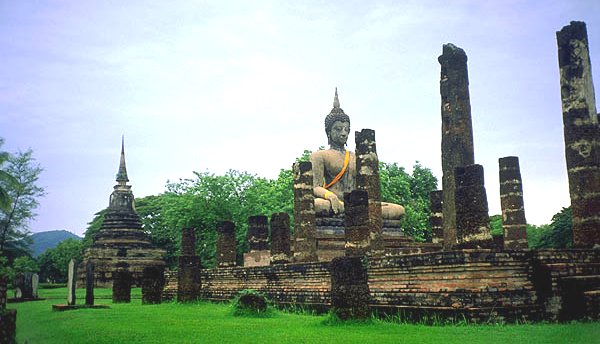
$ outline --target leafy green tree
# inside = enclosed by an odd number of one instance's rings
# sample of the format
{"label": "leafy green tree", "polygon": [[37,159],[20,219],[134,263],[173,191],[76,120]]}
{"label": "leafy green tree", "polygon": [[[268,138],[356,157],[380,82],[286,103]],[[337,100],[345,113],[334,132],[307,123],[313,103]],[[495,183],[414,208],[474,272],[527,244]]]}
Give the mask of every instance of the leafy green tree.
{"label": "leafy green tree", "polygon": [[[17,180],[8,172],[7,172],[3,166],[10,158],[10,154],[7,152],[0,151],[0,209],[6,211],[10,210],[11,205],[12,201],[8,191],[10,187],[14,187],[17,183]],[[1,137],[0,140],[0,147],[3,145],[4,141]]]}
{"label": "leafy green tree", "polygon": [[546,224],[538,226],[534,225],[529,225],[528,223],[527,228],[527,235],[528,245],[530,249],[534,249],[549,248],[548,243],[545,238],[551,236],[552,231],[552,227],[550,224]]}
{"label": "leafy green tree", "polygon": [[492,235],[496,236],[503,235],[503,226],[502,215],[494,215],[490,216],[490,227]]}
{"label": "leafy green tree", "polygon": [[40,279],[44,281],[59,282],[63,283],[66,282],[68,275],[68,264],[71,259],[78,261],[82,259],[83,242],[74,238],[70,238],[62,241],[55,247],[47,250],[40,255],[38,259],[40,270]]}
{"label": "leafy green tree", "polygon": [[35,161],[32,150],[28,150],[24,152],[20,151],[13,155],[9,155],[6,164],[4,171],[16,178],[16,184],[8,183],[4,183],[0,179],[0,184],[7,192],[12,202],[11,206],[7,209],[0,209],[0,251],[9,256],[9,259],[23,254],[23,248],[28,246],[27,242],[29,233],[28,228],[29,223],[36,215],[35,211],[38,206],[38,198],[45,194],[44,189],[38,185],[38,179],[43,169]]}
{"label": "leafy green tree", "polygon": [[572,247],[572,214],[571,209],[570,207],[564,208],[558,213],[553,216],[550,224],[546,227],[542,229],[538,243],[536,244],[536,248],[568,248]]}
{"label": "leafy green tree", "polygon": [[13,268],[15,272],[31,272],[35,273],[39,272],[39,268],[38,264],[34,259],[29,256],[23,256],[16,258],[13,263]]}
{"label": "leafy green tree", "polygon": [[101,227],[104,220],[105,215],[107,211],[107,207],[95,214],[91,222],[88,223],[88,227],[84,235],[82,242],[83,249],[90,247],[93,241],[94,235],[99,232]]}
{"label": "leafy green tree", "polygon": [[407,173],[404,168],[399,166],[395,163],[390,163],[380,162],[380,174],[382,201],[404,205],[406,213],[402,222],[402,227],[405,233],[418,241],[427,241],[431,239],[431,230],[429,222],[430,209],[429,198],[430,192],[437,189],[437,180],[429,168],[424,167],[417,161],[413,167],[412,174]]}

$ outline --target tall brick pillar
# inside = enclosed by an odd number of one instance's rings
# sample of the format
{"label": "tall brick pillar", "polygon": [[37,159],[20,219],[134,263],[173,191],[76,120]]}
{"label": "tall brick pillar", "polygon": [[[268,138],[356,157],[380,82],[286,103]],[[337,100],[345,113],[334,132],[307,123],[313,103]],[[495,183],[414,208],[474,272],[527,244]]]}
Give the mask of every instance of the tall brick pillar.
{"label": "tall brick pillar", "polygon": [[288,214],[284,212],[272,214],[270,223],[271,235],[271,264],[282,264],[290,262],[290,218]]}
{"label": "tall brick pillar", "polygon": [[142,286],[142,304],[160,304],[162,301],[162,292],[164,288],[165,283],[164,272],[164,268],[156,266],[150,266],[143,269]]}
{"label": "tall brick pillar", "polygon": [[370,244],[369,201],[367,191],[361,190],[355,190],[344,195],[345,205],[345,256],[364,256],[370,252]]}
{"label": "tall brick pillar", "polygon": [[600,133],[599,116],[596,109],[586,26],[584,22],[573,22],[562,28],[557,35],[564,131],[566,161],[568,174],[573,226],[573,246],[582,248],[593,247],[600,244]]}
{"label": "tall brick pillar", "polygon": [[443,198],[442,190],[435,190],[430,193],[430,211],[431,211],[429,220],[432,230],[432,243],[443,243],[443,208],[442,204]]}
{"label": "tall brick pillar", "polygon": [[444,44],[443,53],[438,59],[441,66],[440,91],[441,97],[442,135],[441,149],[442,153],[443,222],[444,248],[451,249],[456,245],[457,241],[455,194],[456,187],[454,173],[456,167],[474,164],[474,158],[473,137],[467,64],[467,57],[464,50],[451,44]]}
{"label": "tall brick pillar", "polygon": [[181,255],[178,259],[178,283],[177,298],[178,302],[185,302],[194,301],[199,298],[201,286],[200,273],[201,266],[200,259],[196,254],[195,249],[196,238],[195,236],[195,228],[182,228]]}
{"label": "tall brick pillar", "polygon": [[369,254],[375,256],[383,256],[384,250],[382,231],[381,187],[379,173],[378,158],[376,150],[375,131],[370,129],[364,129],[359,132],[355,132],[356,152],[356,169],[357,173],[356,180],[356,189],[367,191],[368,199],[368,229],[369,249]]}
{"label": "tall brick pillar", "polygon": [[7,282],[4,276],[0,276],[0,343],[16,343],[16,320],[17,310],[13,309],[6,309],[7,297]]}
{"label": "tall brick pillar", "polygon": [[528,247],[526,228],[526,221],[524,207],[522,183],[518,157],[511,156],[499,159],[499,170],[500,194],[504,235],[504,249],[513,250],[527,249]]}
{"label": "tall brick pillar", "polygon": [[226,267],[231,267],[236,265],[236,245],[235,224],[231,221],[223,221],[219,223],[217,229],[218,235],[217,240],[216,253],[217,267],[221,268]]}
{"label": "tall brick pillar", "polygon": [[247,238],[249,246],[249,252],[244,254],[244,267],[257,266],[266,266],[270,264],[270,253],[268,239],[268,217],[261,215],[257,216],[252,216],[248,218],[248,225]]}
{"label": "tall brick pillar", "polygon": [[494,242],[491,234],[487,199],[486,192],[484,185],[484,171],[481,165],[474,164],[463,167],[457,167],[455,170],[455,179],[456,190],[455,194],[456,216],[457,239],[459,248],[494,248]]}
{"label": "tall brick pillar", "polygon": [[132,276],[129,270],[129,264],[124,262],[116,263],[116,269],[113,274],[112,299],[113,303],[130,303],[131,297]]}
{"label": "tall brick pillar", "polygon": [[293,262],[312,262],[318,260],[316,252],[316,223],[314,201],[312,164],[309,162],[298,162],[293,165],[294,179],[294,216],[295,222],[294,245]]}

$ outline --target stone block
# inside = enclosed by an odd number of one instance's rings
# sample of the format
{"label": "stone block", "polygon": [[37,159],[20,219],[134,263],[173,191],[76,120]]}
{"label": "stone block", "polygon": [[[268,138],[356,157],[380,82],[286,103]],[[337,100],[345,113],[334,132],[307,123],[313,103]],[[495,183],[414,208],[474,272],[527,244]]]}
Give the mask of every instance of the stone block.
{"label": "stone block", "polygon": [[162,292],[165,284],[164,271],[163,267],[147,267],[143,269],[142,290],[142,304],[160,304],[162,301]]}
{"label": "stone block", "polygon": [[337,257],[332,260],[331,265],[331,303],[332,311],[340,320],[348,320],[353,319],[364,320],[370,318],[370,294],[366,267],[361,257]]}

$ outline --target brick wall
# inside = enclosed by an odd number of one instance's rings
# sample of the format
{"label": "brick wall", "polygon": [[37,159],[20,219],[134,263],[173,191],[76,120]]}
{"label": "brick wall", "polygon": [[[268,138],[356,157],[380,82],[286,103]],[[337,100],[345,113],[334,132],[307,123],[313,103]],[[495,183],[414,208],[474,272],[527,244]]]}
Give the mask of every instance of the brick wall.
{"label": "brick wall", "polygon": [[[367,263],[368,280],[372,306],[375,310],[389,312],[402,312],[408,316],[420,317],[424,315],[458,316],[480,321],[491,319],[557,319],[563,302],[563,279],[570,276],[600,275],[600,251],[584,250],[508,251],[479,250],[453,251],[415,254],[370,259]],[[254,289],[262,292],[279,305],[301,305],[305,307],[326,308],[330,305],[331,274],[329,262],[275,265],[260,267],[232,267],[216,269],[203,269],[201,273],[202,287],[201,298],[216,301],[227,301],[244,289]],[[165,298],[176,289],[176,273],[170,272],[166,277]]]}

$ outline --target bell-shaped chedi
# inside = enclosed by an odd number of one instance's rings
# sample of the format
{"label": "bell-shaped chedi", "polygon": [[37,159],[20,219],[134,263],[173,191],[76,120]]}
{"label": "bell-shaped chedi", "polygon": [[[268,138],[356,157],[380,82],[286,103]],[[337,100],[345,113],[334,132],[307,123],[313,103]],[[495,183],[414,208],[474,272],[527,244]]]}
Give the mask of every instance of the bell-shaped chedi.
{"label": "bell-shaped chedi", "polygon": [[[158,267],[163,268],[165,264],[164,260],[165,250],[158,248],[152,243],[150,238],[143,230],[139,216],[135,210],[134,196],[131,190],[131,186],[127,185],[128,179],[125,161],[123,141],[122,146],[119,169],[116,177],[117,185],[114,186],[114,190],[110,196],[109,203],[100,231],[94,235],[92,245],[85,251],[82,266],[91,260],[94,264],[95,286],[102,287],[108,287],[112,285],[114,275],[118,263],[127,263],[135,286],[141,285],[144,267]],[[81,273],[79,277],[81,283],[85,284],[85,274]],[[82,267],[79,271],[86,271]]]}

